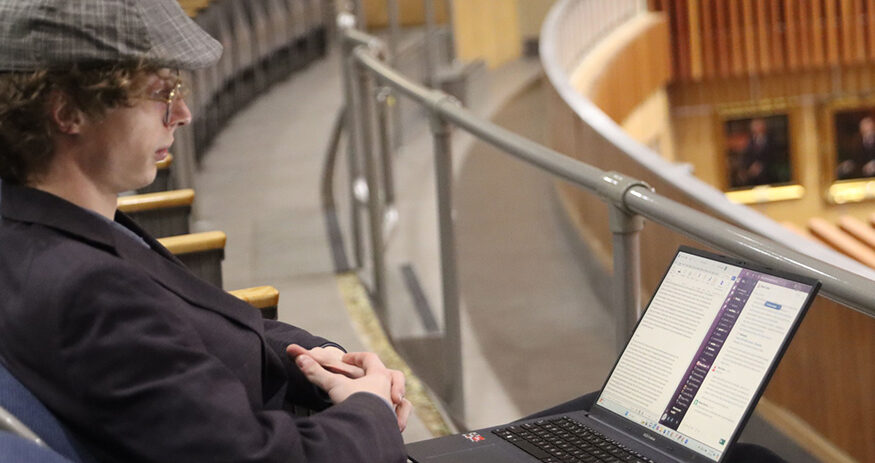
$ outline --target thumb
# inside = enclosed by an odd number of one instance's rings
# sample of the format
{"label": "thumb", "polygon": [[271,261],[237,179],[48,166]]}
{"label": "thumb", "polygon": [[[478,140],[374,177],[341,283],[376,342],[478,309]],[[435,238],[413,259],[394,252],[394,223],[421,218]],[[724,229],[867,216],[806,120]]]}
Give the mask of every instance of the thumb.
{"label": "thumb", "polygon": [[295,360],[298,367],[309,381],[324,391],[328,391],[336,386],[339,376],[326,371],[322,366],[308,355],[304,354],[299,354]]}

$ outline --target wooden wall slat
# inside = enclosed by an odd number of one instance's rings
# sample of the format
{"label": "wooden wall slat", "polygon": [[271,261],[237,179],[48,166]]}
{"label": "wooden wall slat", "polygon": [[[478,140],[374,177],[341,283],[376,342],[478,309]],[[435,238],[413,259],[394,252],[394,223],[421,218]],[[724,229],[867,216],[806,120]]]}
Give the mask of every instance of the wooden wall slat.
{"label": "wooden wall slat", "polygon": [[718,54],[718,41],[716,36],[714,19],[715,15],[713,9],[716,5],[711,2],[706,1],[701,3],[700,13],[701,35],[701,44],[702,68],[703,77],[708,78],[713,78],[716,74],[716,58]]}
{"label": "wooden wall slat", "polygon": [[771,38],[770,28],[771,16],[770,8],[768,6],[767,0],[757,0],[755,5],[754,16],[756,18],[757,32],[757,47],[758,61],[759,65],[757,69],[762,72],[770,72],[772,69],[771,56],[771,48],[770,44]]}
{"label": "wooden wall slat", "polygon": [[784,8],[784,12],[787,49],[787,66],[792,70],[798,69],[801,64],[801,59],[799,50],[800,44],[800,39],[798,23],[798,17],[796,9],[797,1],[783,1]]}
{"label": "wooden wall slat", "polygon": [[840,0],[839,7],[839,13],[837,17],[839,29],[841,59],[843,63],[848,64],[852,63],[854,59],[855,36],[856,22],[854,19],[853,4],[853,0]]}
{"label": "wooden wall slat", "polygon": [[781,0],[770,0],[769,4],[771,21],[769,25],[771,32],[771,61],[774,70],[783,70],[786,66],[785,62],[786,34],[784,26],[786,22],[783,17],[783,10],[781,4]]}
{"label": "wooden wall slat", "polygon": [[701,16],[698,0],[687,0],[687,16],[689,40],[690,52],[690,76],[694,79],[701,79],[703,75],[703,52],[702,48],[704,43],[702,24],[703,20]]}
{"label": "wooden wall slat", "polygon": [[689,18],[687,2],[680,0],[675,2],[677,24],[678,42],[680,45],[678,52],[679,58],[678,69],[680,78],[689,78],[691,75],[691,61],[690,38]]}
{"label": "wooden wall slat", "polygon": [[826,35],[826,62],[830,65],[839,65],[841,61],[839,21],[840,21],[838,6],[835,0],[825,0],[825,22],[824,27]]}
{"label": "wooden wall slat", "polygon": [[728,0],[729,16],[729,21],[730,27],[729,32],[731,41],[732,63],[732,75],[743,75],[745,70],[744,39],[744,31],[741,16],[742,0]]}
{"label": "wooden wall slat", "polygon": [[743,35],[745,59],[745,70],[747,74],[753,73],[758,69],[757,48],[757,35],[756,19],[754,13],[754,0],[743,0],[742,5],[742,16],[741,18]]}
{"label": "wooden wall slat", "polygon": [[728,12],[729,4],[728,0],[715,0],[715,20],[717,33],[718,63],[719,75],[724,78],[730,76],[732,72],[732,57],[730,45],[731,41],[729,35],[731,31]]}
{"label": "wooden wall slat", "polygon": [[866,0],[865,4],[866,8],[866,20],[865,22],[867,31],[868,59],[875,59],[875,0]]}
{"label": "wooden wall slat", "polygon": [[865,11],[864,0],[854,0],[853,5],[853,9],[854,9],[852,17],[854,25],[854,50],[853,63],[862,63],[866,61],[865,30]]}
{"label": "wooden wall slat", "polygon": [[824,46],[825,42],[825,35],[823,19],[823,10],[821,0],[805,0],[810,4],[809,15],[807,19],[810,32],[809,35],[811,50],[811,64],[815,66],[822,66],[826,63]]}
{"label": "wooden wall slat", "polygon": [[679,28],[677,14],[677,0],[667,2],[664,6],[664,10],[669,22],[669,33],[671,48],[671,54],[672,58],[671,63],[673,76],[677,79],[682,75],[680,70],[682,58],[680,54],[680,50],[682,46],[680,43],[681,38]]}
{"label": "wooden wall slat", "polygon": [[813,8],[811,4],[813,0],[798,0],[800,1],[794,2],[797,20],[797,32],[799,35],[799,52],[800,66],[807,67],[814,65],[814,42],[812,38],[811,9]]}

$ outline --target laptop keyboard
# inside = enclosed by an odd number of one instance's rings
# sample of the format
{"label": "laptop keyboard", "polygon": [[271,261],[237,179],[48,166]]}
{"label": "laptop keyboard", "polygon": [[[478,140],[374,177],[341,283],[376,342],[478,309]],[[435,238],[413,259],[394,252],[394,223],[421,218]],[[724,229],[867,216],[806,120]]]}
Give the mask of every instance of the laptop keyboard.
{"label": "laptop keyboard", "polygon": [[601,462],[608,463],[628,462],[635,463],[653,463],[649,459],[608,438],[582,423],[567,417],[561,417],[556,419],[542,420],[520,425],[509,426],[493,430],[493,433],[530,454],[542,462],[581,463]]}

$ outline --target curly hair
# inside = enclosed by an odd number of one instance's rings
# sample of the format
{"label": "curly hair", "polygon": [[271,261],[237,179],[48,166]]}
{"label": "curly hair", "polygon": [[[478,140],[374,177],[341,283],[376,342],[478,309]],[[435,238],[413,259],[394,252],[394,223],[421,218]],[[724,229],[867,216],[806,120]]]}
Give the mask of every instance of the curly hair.
{"label": "curly hair", "polygon": [[101,119],[109,109],[124,105],[129,106],[144,91],[146,76],[157,68],[141,63],[124,63],[88,68],[75,67],[64,71],[44,70],[23,73],[13,72],[0,74],[0,179],[13,184],[26,184],[35,180],[47,170],[53,156],[53,138],[58,132],[52,120],[50,105],[53,97],[59,93],[65,97],[72,108],[93,119]]}

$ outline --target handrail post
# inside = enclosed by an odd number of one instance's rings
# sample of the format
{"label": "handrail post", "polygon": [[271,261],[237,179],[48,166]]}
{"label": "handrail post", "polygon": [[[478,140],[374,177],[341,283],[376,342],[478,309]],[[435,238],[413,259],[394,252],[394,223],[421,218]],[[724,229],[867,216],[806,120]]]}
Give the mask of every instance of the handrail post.
{"label": "handrail post", "polygon": [[376,95],[377,105],[377,117],[380,151],[382,167],[382,174],[384,197],[386,205],[391,209],[395,202],[392,148],[389,129],[389,110],[395,106],[395,99],[390,88],[384,86],[379,88]]}
{"label": "handrail post", "polygon": [[615,320],[617,349],[620,353],[640,314],[641,306],[640,288],[641,276],[640,253],[640,232],[643,228],[643,217],[628,212],[623,206],[609,205],[610,209],[609,225],[612,233],[613,255],[613,298],[615,309]]}
{"label": "handrail post", "polygon": [[359,133],[358,133],[360,109],[354,93],[353,57],[351,52],[354,48],[345,38],[346,33],[355,27],[355,17],[349,13],[342,13],[337,16],[337,21],[341,51],[341,67],[344,98],[346,108],[344,125],[347,129],[347,141],[346,145],[349,181],[350,218],[354,255],[353,268],[363,268],[363,253],[360,211],[360,203],[355,187],[361,176],[361,170],[359,165],[358,154]]}
{"label": "handrail post", "polygon": [[366,17],[363,4],[363,0],[352,0],[352,5],[353,13],[355,17],[357,23],[362,30],[366,30]]}
{"label": "handrail post", "polygon": [[[392,68],[399,69],[399,61],[398,56],[399,52],[400,30],[400,14],[398,0],[387,0],[387,5],[389,20],[389,37],[388,41],[389,57],[389,62]],[[401,102],[396,98],[395,103],[392,109],[393,140],[395,148],[401,145],[403,129],[402,130]]]}
{"label": "handrail post", "polygon": [[639,236],[644,224],[643,218],[632,211],[625,205],[625,196],[633,188],[641,186],[651,189],[646,183],[631,177],[627,177],[617,172],[605,172],[596,190],[609,207],[609,226],[612,233],[613,263],[613,298],[615,325],[615,335],[618,351],[621,352],[626,342],[626,337],[631,333],[640,314],[641,307],[640,286],[641,279],[640,250]]}
{"label": "handrail post", "polygon": [[393,68],[397,68],[397,59],[400,35],[400,30],[399,7],[398,0],[387,0],[389,33],[387,43],[389,54],[389,63]]}
{"label": "handrail post", "polygon": [[445,0],[446,11],[447,15],[447,27],[449,31],[449,40],[447,44],[449,57],[451,63],[455,63],[457,59],[455,29],[455,8],[453,0]]}
{"label": "handrail post", "polygon": [[437,83],[435,73],[436,64],[435,55],[435,21],[436,23],[434,0],[424,0],[425,26],[425,44],[424,48],[425,68],[425,82],[428,87],[434,88]]}
{"label": "handrail post", "polygon": [[[452,197],[452,162],[450,125],[438,115],[435,108],[431,108],[431,128],[434,149],[440,246],[442,296],[444,308],[444,333],[442,349],[445,377],[442,386],[442,396],[448,405],[450,414],[460,422],[464,422],[465,411],[460,308],[460,301],[458,280]],[[442,96],[437,101],[437,105],[442,101],[455,101],[451,96]]]}
{"label": "handrail post", "polygon": [[383,207],[380,195],[378,166],[374,155],[373,142],[373,137],[371,121],[373,113],[372,102],[374,95],[372,91],[373,78],[367,68],[360,64],[356,64],[355,68],[358,79],[358,92],[360,107],[359,119],[361,132],[362,150],[368,191],[367,200],[372,263],[373,267],[374,291],[373,295],[377,313],[380,319],[388,326],[386,306],[385,262],[383,232]]}

